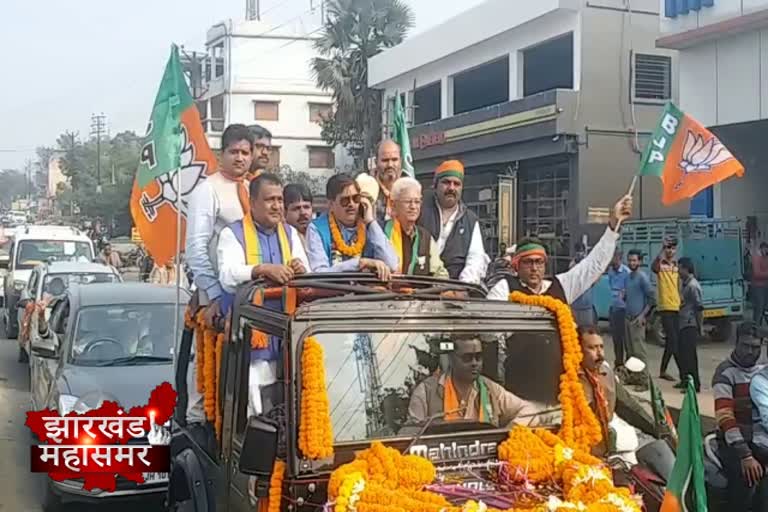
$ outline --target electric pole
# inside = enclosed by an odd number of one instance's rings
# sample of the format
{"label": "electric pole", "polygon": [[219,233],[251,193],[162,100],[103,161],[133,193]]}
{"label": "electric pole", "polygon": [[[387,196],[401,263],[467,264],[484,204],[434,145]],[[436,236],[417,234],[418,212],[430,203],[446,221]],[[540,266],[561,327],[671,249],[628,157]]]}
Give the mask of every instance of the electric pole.
{"label": "electric pole", "polygon": [[28,158],[25,163],[26,187],[26,198],[28,203],[26,208],[29,208],[29,203],[32,197],[32,161]]}
{"label": "electric pole", "polygon": [[101,140],[103,135],[106,130],[106,116],[102,113],[98,115],[92,113],[91,135],[96,137],[97,147],[97,186],[96,191],[99,195],[102,191],[101,184]]}

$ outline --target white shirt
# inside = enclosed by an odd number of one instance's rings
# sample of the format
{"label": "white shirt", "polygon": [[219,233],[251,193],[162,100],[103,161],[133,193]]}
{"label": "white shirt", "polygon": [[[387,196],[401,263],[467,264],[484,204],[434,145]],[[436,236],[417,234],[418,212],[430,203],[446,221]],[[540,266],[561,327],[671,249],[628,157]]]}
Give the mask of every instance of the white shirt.
{"label": "white shirt", "polygon": [[[255,265],[247,265],[244,250],[231,229],[227,227],[222,230],[218,238],[217,256],[220,268],[219,273],[219,280],[223,289],[229,293],[234,293],[239,285],[252,280],[252,272]],[[288,235],[290,239],[292,258],[300,260],[308,273],[310,268],[309,261],[298,231],[290,226],[287,226]]]}
{"label": "white shirt", "polygon": [[[620,235],[609,227],[599,241],[584,259],[566,272],[556,276],[562,287],[569,305],[590,288],[604,273],[615,253],[616,245]],[[489,292],[487,298],[491,300],[507,301],[510,292],[508,283],[506,279],[502,279]],[[551,287],[553,281],[543,280],[541,289],[537,294],[542,295]]]}
{"label": "white shirt", "polygon": [[193,276],[194,283],[197,288],[206,293],[208,298],[215,299],[222,293],[218,280],[219,267],[217,260],[217,246],[219,233],[224,227],[243,218],[243,213],[238,194],[239,183],[228,179],[217,172],[198,185],[191,194],[188,211],[186,239],[186,262]]}
{"label": "white shirt", "polygon": [[[485,278],[490,259],[485,252],[479,223],[476,223],[473,232],[464,268],[458,277],[460,281],[472,284],[481,284]],[[457,206],[453,212],[444,223],[442,208],[438,208],[440,218],[441,228],[437,242],[437,246],[439,254],[443,254],[447,240],[452,232],[461,208]]]}

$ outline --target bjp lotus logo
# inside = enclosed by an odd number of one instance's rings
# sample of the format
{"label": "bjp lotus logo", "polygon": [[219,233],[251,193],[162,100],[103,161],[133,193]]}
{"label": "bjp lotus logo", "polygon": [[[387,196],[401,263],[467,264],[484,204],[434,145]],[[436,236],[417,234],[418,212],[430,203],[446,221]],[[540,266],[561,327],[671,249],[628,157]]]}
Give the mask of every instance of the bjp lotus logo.
{"label": "bjp lotus logo", "polygon": [[733,155],[722,144],[714,135],[705,141],[701,134],[695,134],[691,131],[688,131],[683,151],[682,158],[679,165],[685,174],[694,173],[702,173],[711,172],[713,168],[729,160],[734,159]]}

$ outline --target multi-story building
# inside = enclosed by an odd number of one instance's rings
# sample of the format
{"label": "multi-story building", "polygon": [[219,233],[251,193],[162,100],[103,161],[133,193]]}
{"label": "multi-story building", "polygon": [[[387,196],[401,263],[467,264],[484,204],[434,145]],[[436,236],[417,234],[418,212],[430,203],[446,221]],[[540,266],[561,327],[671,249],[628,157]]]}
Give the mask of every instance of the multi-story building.
{"label": "multi-story building", "polygon": [[[494,255],[501,243],[510,245],[523,235],[535,235],[548,241],[553,254],[553,271],[567,269],[573,243],[588,234],[593,242],[613,202],[627,191],[638,166],[639,155],[666,101],[676,98],[676,52],[655,48],[659,32],[657,0],[601,0],[585,2],[578,0],[544,0],[520,2],[488,0],[478,6],[371,59],[368,84],[382,90],[390,110],[396,94],[401,94],[410,114],[412,147],[417,174],[428,184],[435,167],[443,159],[459,157],[467,168],[464,199],[482,219],[487,250]],[[688,213],[688,203],[665,209],[660,202],[661,186],[658,179],[643,178],[634,191],[636,214],[645,217],[671,216]]]}
{"label": "multi-story building", "polygon": [[711,129],[745,166],[746,174],[742,179],[731,179],[719,184],[702,194],[697,206],[700,213],[718,217],[737,217],[746,220],[752,217],[758,222],[764,237],[768,230],[768,206],[761,197],[768,189],[768,146],[765,142],[765,135],[768,131],[768,0],[691,0],[680,2],[660,0],[660,26],[662,34],[657,42],[659,47],[679,51],[680,106],[685,111]]}
{"label": "multi-story building", "polygon": [[321,138],[320,118],[330,112],[332,101],[331,93],[318,89],[311,73],[310,62],[315,55],[312,38],[308,33],[300,34],[295,23],[272,27],[262,21],[250,20],[235,22],[231,20],[209,28],[206,41],[207,55],[201,71],[203,93],[197,104],[212,148],[219,149],[223,128],[231,123],[260,124],[273,133],[272,168],[288,166],[293,170],[307,172],[312,176],[325,176],[337,169],[345,169],[349,162],[343,149],[330,147]]}

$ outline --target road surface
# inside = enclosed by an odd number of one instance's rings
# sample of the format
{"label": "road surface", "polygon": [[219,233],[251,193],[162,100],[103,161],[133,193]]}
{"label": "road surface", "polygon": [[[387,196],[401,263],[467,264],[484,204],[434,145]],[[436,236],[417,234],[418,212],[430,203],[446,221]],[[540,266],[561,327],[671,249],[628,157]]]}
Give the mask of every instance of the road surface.
{"label": "road surface", "polygon": [[[42,503],[45,490],[45,475],[29,473],[30,463],[29,459],[32,436],[25,424],[25,413],[29,408],[29,380],[27,366],[17,363],[17,350],[16,340],[10,340],[0,337],[0,512],[42,512]],[[127,512],[140,509],[145,512],[159,511],[160,507],[142,502],[117,506],[113,504],[94,506],[71,505],[62,507],[61,512]]]}

